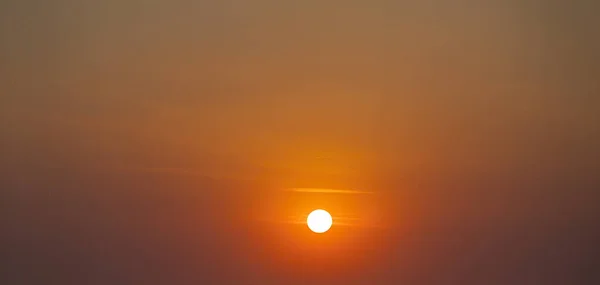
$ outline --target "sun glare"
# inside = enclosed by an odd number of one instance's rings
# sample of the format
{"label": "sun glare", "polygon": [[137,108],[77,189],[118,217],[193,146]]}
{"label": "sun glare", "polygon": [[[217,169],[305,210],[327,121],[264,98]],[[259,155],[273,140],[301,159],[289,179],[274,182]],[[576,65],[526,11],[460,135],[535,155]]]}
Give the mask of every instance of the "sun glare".
{"label": "sun glare", "polygon": [[326,210],[318,209],[311,212],[308,216],[307,220],[307,224],[310,230],[316,233],[323,233],[327,231],[331,228],[332,224],[332,217]]}

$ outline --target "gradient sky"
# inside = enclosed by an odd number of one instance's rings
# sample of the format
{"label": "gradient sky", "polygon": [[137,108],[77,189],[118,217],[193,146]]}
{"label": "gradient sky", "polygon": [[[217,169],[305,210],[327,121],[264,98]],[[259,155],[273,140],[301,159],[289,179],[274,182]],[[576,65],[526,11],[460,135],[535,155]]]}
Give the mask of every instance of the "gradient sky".
{"label": "gradient sky", "polygon": [[[600,281],[594,262],[600,255],[600,208],[600,4],[593,0],[417,1],[258,1],[6,0],[0,4],[0,283],[7,284],[338,284],[590,284]],[[290,220],[306,214],[313,207],[328,207],[339,220],[350,221],[318,239]],[[346,189],[368,193],[313,193],[285,190],[292,188]]]}

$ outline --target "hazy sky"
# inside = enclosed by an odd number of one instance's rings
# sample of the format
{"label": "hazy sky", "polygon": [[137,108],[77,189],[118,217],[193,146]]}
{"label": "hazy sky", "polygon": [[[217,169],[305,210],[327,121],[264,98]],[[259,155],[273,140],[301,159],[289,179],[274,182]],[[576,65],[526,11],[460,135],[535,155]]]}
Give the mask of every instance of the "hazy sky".
{"label": "hazy sky", "polygon": [[[596,1],[516,0],[494,1],[264,1],[0,0],[0,222],[3,228],[0,249],[0,284],[307,284],[449,284],[591,284],[600,279],[591,264],[598,258],[600,183],[600,6]],[[324,241],[310,240],[303,226],[286,224],[289,215],[303,214],[316,203],[338,210],[338,217],[362,222],[332,234]],[[282,191],[291,187],[351,189],[372,194],[314,194]],[[326,271],[305,269],[317,263]]]}

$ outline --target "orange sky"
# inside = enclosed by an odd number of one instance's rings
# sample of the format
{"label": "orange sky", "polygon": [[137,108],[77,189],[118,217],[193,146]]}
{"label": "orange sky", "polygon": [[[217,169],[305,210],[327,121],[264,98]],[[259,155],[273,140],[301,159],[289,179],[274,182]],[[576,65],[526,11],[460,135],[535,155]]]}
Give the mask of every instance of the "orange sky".
{"label": "orange sky", "polygon": [[[467,268],[478,263],[477,256],[525,248],[535,252],[522,260],[542,260],[529,243],[513,245],[508,241],[530,228],[533,236],[561,237],[575,224],[584,242],[594,235],[583,230],[597,216],[600,127],[600,92],[596,74],[600,74],[597,4],[592,1],[343,1],[115,1],[12,1],[0,3],[0,191],[10,206],[7,222],[16,256],[37,257],[17,251],[25,247],[23,237],[46,237],[48,241],[37,246],[43,251],[62,238],[104,246],[92,232],[123,246],[127,233],[152,232],[152,227],[129,231],[124,224],[165,219],[165,231],[185,231],[191,224],[207,222],[205,229],[155,242],[167,248],[188,238],[205,242],[218,253],[201,254],[205,244],[188,241],[200,252],[189,259],[203,263],[219,255],[223,264],[254,256],[244,250],[266,250],[257,256],[267,260],[281,253],[272,252],[297,230],[292,226],[282,229],[264,225],[259,216],[301,215],[319,201],[351,218],[382,221],[384,233],[349,231],[347,245],[371,250],[372,273],[381,284],[441,284],[425,273],[440,269],[448,279],[470,285],[495,280],[527,285],[523,273],[509,264],[522,264],[536,274],[538,267],[503,255],[499,266],[484,262],[488,275],[469,275]],[[106,257],[82,245],[69,258],[88,261],[83,267],[102,280],[115,281],[95,271],[119,257]],[[279,277],[266,281],[273,272],[235,263],[237,270],[262,273],[252,277],[266,285],[302,281],[280,267]],[[179,271],[166,272],[173,284],[187,279],[195,267],[163,248],[153,252],[162,259],[182,261]],[[294,193],[282,191],[289,188],[330,188],[373,192],[374,195]],[[198,279],[216,285],[232,269],[218,262],[201,268],[221,273]],[[401,257],[389,257],[399,247],[393,243],[406,234],[412,251]],[[441,269],[458,248],[472,254],[446,271]],[[451,236],[463,244],[425,246],[432,236]],[[66,220],[64,231],[54,219],[36,219],[46,211]],[[571,264],[586,264],[586,254],[574,254]],[[220,209],[226,213],[220,228],[213,212]],[[246,237],[238,253],[233,249],[239,236]],[[564,240],[541,241],[551,249]],[[110,268],[126,277],[130,269]],[[348,281],[330,276],[329,284]],[[53,278],[62,282],[65,276],[57,272]],[[44,258],[35,270],[52,261]],[[74,234],[81,223],[85,233]],[[578,275],[566,269],[565,277]],[[481,234],[482,248],[475,248]]]}

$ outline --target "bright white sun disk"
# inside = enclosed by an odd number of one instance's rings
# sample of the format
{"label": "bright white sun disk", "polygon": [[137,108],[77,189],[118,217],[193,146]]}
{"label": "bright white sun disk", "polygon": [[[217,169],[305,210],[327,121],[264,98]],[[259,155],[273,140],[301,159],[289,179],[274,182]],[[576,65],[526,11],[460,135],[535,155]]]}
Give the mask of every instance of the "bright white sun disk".
{"label": "bright white sun disk", "polygon": [[323,233],[327,231],[331,228],[332,224],[332,217],[326,210],[318,209],[311,212],[308,216],[307,220],[307,224],[310,230],[316,233]]}

